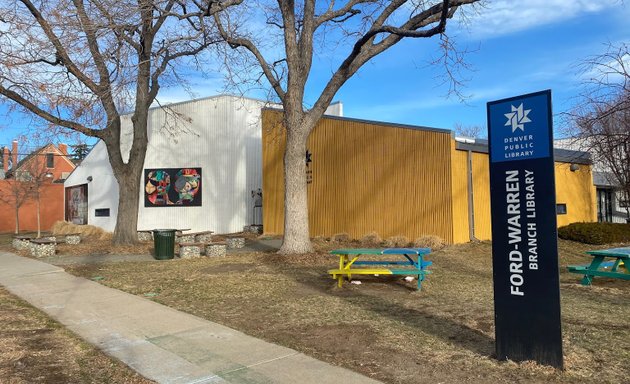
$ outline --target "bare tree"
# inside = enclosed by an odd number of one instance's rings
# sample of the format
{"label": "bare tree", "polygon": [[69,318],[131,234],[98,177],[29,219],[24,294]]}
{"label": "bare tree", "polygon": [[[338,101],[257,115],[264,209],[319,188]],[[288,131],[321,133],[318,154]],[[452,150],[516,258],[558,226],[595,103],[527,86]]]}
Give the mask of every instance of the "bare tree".
{"label": "bare tree", "polygon": [[465,125],[461,123],[456,123],[454,126],[454,132],[458,135],[470,138],[487,138],[487,129],[485,126],[475,125]]}
{"label": "bare tree", "polygon": [[[355,0],[319,2],[312,0],[298,2],[286,0],[268,1],[260,0],[250,11],[265,18],[267,29],[248,34],[242,27],[243,23],[235,23],[232,14],[215,14],[214,18],[222,36],[232,49],[249,53],[284,108],[283,124],[286,130],[286,147],[284,156],[285,208],[284,238],[280,253],[304,253],[312,251],[309,235],[305,162],[306,143],[309,135],[342,85],[370,60],[393,46],[405,38],[427,38],[441,34],[443,44],[449,44],[444,34],[447,22],[461,6],[474,3],[479,0],[407,1]],[[319,96],[310,109],[306,108],[305,91],[312,68],[314,56],[328,53],[334,45],[346,46],[352,46],[323,86]],[[279,57],[273,57],[277,49],[282,51]],[[272,36],[278,36],[281,41],[274,41]]]}
{"label": "bare tree", "polygon": [[0,202],[9,206],[14,210],[15,218],[15,234],[19,234],[20,229],[19,216],[20,209],[24,203],[25,203],[33,197],[32,185],[19,180],[15,178],[8,178],[10,179],[0,180]]}
{"label": "bare tree", "polygon": [[54,156],[50,151],[51,144],[41,146],[35,151],[22,159],[15,168],[8,173],[8,178],[2,182],[6,191],[0,197],[0,201],[12,206],[15,211],[16,229],[16,233],[19,233],[19,210],[23,204],[30,201],[34,201],[36,206],[35,212],[37,227],[37,237],[41,237],[41,197],[45,186],[52,183],[54,176],[47,164],[48,159],[48,155]]}
{"label": "bare tree", "polygon": [[[627,201],[630,194],[630,45],[623,43],[619,45],[608,45],[606,53],[589,58],[582,63],[580,67],[582,72],[585,77],[584,88],[577,105],[567,114],[568,122],[565,134],[569,134],[572,147],[591,152],[597,169],[611,176],[610,183],[617,185]],[[630,208],[626,205],[626,214],[630,221]]]}
{"label": "bare tree", "polygon": [[[137,241],[137,222],[141,175],[146,153],[148,110],[163,85],[181,79],[176,76],[176,66],[187,59],[190,65],[196,64],[200,53],[217,41],[206,24],[212,14],[241,0],[209,1],[203,9],[197,6],[197,1],[163,0],[55,0],[45,1],[23,0],[7,0],[0,3],[0,95],[13,106],[45,120],[53,127],[73,131],[103,140],[108,150],[109,160],[120,191],[117,221],[113,239],[113,243],[132,243]],[[121,137],[121,112],[131,111],[132,135],[125,139]]]}

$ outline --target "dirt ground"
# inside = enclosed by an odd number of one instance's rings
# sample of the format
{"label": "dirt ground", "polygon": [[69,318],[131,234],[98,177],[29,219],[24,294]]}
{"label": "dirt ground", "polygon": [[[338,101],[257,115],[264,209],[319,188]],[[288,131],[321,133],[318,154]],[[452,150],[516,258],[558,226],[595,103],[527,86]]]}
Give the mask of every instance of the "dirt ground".
{"label": "dirt ground", "polygon": [[565,241],[560,241],[562,313],[565,363],[565,370],[561,371],[531,363],[500,362],[494,359],[494,329],[492,291],[491,247],[488,242],[449,246],[431,255],[433,273],[424,284],[421,292],[415,292],[415,282],[407,282],[398,277],[360,277],[361,285],[345,284],[340,290],[326,272],[339,261],[324,251],[331,248],[352,246],[347,244],[318,243],[319,252],[311,255],[286,257],[271,253],[240,253],[214,259],[124,262],[69,265],[65,268],[70,272],[234,328],[254,336],[298,350],[316,358],[359,372],[387,383],[459,383],[467,381],[501,383],[557,382],[562,383],[626,383],[630,373],[630,286],[628,282],[596,278],[593,287],[584,287],[579,284],[580,276],[566,272],[566,265],[587,263],[589,259],[582,252],[593,247]]}
{"label": "dirt ground", "polygon": [[334,243],[318,240],[315,245],[319,252],[310,255],[286,257],[269,252],[233,253],[223,258],[155,261],[150,258],[151,244],[116,250],[98,242],[86,242],[81,247],[59,246],[58,255],[47,262],[63,264],[67,271],[231,327],[260,338],[295,349],[314,357],[392,384],[484,382],[501,383],[626,383],[630,373],[630,282],[596,278],[591,287],[580,286],[580,276],[566,272],[566,265],[587,263],[590,259],[583,252],[594,247],[560,240],[561,287],[565,369],[561,371],[532,363],[499,362],[494,357],[494,328],[492,292],[491,247],[489,242],[452,245],[431,254],[428,259],[433,261],[432,272],[420,293],[414,290],[416,282],[406,282],[401,277],[360,276],[361,285],[345,284],[340,290],[326,272],[338,263],[337,257],[326,254],[329,249],[359,246],[352,243]]}
{"label": "dirt ground", "polygon": [[0,366],[0,382],[4,384],[30,384],[35,383],[56,384],[79,383],[104,383],[148,384],[153,382],[143,378],[125,365],[109,357],[76,337],[60,325],[49,318],[43,313],[7,292],[4,288],[0,287]]}

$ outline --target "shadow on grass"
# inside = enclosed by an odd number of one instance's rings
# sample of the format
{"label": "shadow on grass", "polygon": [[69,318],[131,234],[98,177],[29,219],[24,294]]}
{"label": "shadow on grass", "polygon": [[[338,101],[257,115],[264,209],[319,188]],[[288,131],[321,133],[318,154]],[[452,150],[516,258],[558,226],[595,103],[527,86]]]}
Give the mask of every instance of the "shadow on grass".
{"label": "shadow on grass", "polygon": [[[305,273],[283,273],[298,283],[322,295],[330,295],[341,298],[349,303],[349,307],[358,307],[376,314],[380,317],[386,318],[403,324],[408,327],[415,328],[422,332],[435,336],[443,341],[457,346],[482,356],[493,357],[495,348],[494,339],[477,330],[448,317],[431,312],[431,307],[423,308],[410,308],[402,306],[394,300],[379,296],[374,294],[372,282],[363,278],[369,283],[362,286],[371,288],[365,293],[355,289],[349,289],[345,287],[348,282],[344,282],[344,288],[338,288],[325,271],[319,276],[307,273],[313,268],[303,267]],[[412,292],[416,290],[405,284],[389,279],[384,282],[386,289],[396,289],[402,295],[417,295],[420,300],[423,292]],[[283,268],[276,264],[269,265],[279,270]],[[385,276],[380,276],[379,280],[384,280]]]}

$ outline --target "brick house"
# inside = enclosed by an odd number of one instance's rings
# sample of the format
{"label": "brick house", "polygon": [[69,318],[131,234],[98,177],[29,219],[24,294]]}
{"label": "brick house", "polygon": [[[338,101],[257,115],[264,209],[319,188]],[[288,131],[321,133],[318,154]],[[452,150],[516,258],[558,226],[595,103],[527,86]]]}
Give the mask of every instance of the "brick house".
{"label": "brick house", "polygon": [[[13,141],[11,150],[5,147],[2,151],[2,170],[3,180],[0,180],[0,232],[8,232],[16,230],[15,201],[18,194],[17,190],[25,188],[33,184],[34,180],[39,180],[40,190],[40,224],[42,230],[49,230],[55,221],[64,220],[64,194],[63,181],[74,170],[75,165],[68,156],[67,145],[63,144],[58,145],[48,144],[41,147],[20,159],[18,141]],[[19,230],[24,231],[37,230],[37,201],[33,194],[23,197],[24,201],[19,210]]]}

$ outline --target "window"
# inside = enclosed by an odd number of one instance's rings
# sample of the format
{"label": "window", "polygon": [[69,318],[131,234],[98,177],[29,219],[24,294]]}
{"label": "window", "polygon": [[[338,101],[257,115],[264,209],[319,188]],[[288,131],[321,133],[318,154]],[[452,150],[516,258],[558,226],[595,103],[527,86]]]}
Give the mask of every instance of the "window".
{"label": "window", "polygon": [[54,168],[54,154],[52,153],[47,153],[46,156],[46,160],[47,168]]}
{"label": "window", "polygon": [[101,209],[95,209],[95,216],[98,217],[109,217],[110,215],[110,209],[108,208],[105,208]]}
{"label": "window", "polygon": [[556,213],[559,215],[563,215],[567,214],[567,207],[565,203],[559,203],[561,204],[556,204]]}

